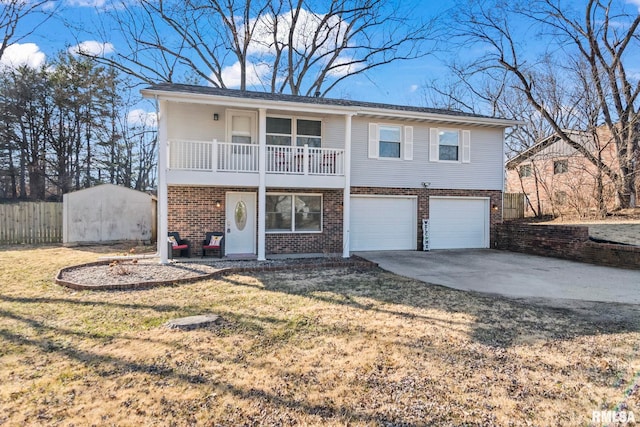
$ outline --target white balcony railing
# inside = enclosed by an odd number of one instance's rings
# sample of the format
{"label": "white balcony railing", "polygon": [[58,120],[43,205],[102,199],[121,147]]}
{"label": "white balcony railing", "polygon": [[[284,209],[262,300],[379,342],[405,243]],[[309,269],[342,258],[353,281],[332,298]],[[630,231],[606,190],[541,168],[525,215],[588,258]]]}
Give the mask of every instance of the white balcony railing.
{"label": "white balcony railing", "polygon": [[[186,170],[252,173],[259,170],[258,158],[259,148],[258,144],[245,144],[213,141],[169,140],[169,168],[173,170]],[[339,149],[281,146],[268,145],[266,153],[266,173],[273,174],[322,175],[338,176],[344,175],[344,150]]]}
{"label": "white balcony railing", "polygon": [[176,140],[171,140],[169,143],[169,168],[177,170],[190,170],[213,171],[213,157],[214,143],[210,141]]}
{"label": "white balcony railing", "polygon": [[258,145],[254,144],[227,143],[217,142],[217,161],[216,163],[218,171],[233,172],[258,172]]}

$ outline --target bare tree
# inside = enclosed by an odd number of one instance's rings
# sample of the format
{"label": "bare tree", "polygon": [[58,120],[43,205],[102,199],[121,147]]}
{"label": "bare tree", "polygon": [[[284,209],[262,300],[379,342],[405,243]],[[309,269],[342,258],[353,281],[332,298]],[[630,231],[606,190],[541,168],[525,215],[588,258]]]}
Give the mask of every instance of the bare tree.
{"label": "bare tree", "polygon": [[[589,0],[580,13],[575,14],[567,3],[546,0],[518,3],[472,0],[457,12],[455,18],[456,32],[465,44],[483,48],[483,55],[468,65],[467,74],[479,74],[504,81],[505,75],[509,85],[518,91],[552,131],[582,155],[615,184],[619,205],[623,208],[631,206],[635,191],[636,171],[639,154],[640,127],[638,110],[640,83],[628,70],[630,56],[638,54],[640,14],[626,11],[623,5],[614,1]],[[598,125],[605,126],[613,137],[610,143],[615,145],[618,164],[607,164],[599,155],[571,138],[567,129],[595,130]],[[524,31],[535,27],[538,36],[549,42],[548,49],[535,55],[526,47]],[[549,64],[555,66],[555,71],[550,73]],[[560,105],[562,114],[557,114]],[[529,32],[529,39],[535,35]]]}
{"label": "bare tree", "polygon": [[433,22],[417,21],[410,5],[399,6],[380,0],[191,0],[141,0],[124,8],[115,8],[111,13],[115,27],[102,28],[105,40],[112,31],[118,31],[129,44],[113,56],[96,58],[149,83],[161,81],[171,82],[184,80],[188,76],[195,76],[201,81],[217,87],[254,87],[271,92],[284,92],[296,95],[324,95],[347,78],[393,62],[423,57],[431,51],[427,44],[434,33]]}
{"label": "bare tree", "polygon": [[[2,58],[8,46],[14,43],[18,43],[26,37],[32,34],[39,25],[51,16],[53,10],[45,11],[43,7],[51,3],[49,0],[29,1],[23,0],[2,0],[0,4],[0,58]],[[21,28],[21,25],[27,18],[36,14],[40,15],[40,21],[26,29]]]}

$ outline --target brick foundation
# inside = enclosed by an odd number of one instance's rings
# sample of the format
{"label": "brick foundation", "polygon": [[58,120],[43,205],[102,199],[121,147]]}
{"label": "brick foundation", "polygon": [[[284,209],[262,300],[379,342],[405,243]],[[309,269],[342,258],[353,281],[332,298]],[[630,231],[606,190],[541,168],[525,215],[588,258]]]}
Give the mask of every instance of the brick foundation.
{"label": "brick foundation", "polygon": [[[169,186],[168,191],[168,223],[169,231],[179,231],[181,238],[191,240],[193,256],[201,256],[201,243],[207,231],[225,231],[225,198],[227,192],[257,192],[257,188],[187,186]],[[343,190],[290,190],[274,189],[273,192],[289,193],[323,194],[323,227],[321,233],[280,233],[266,234],[266,254],[308,253],[342,253]],[[417,216],[417,234],[416,249],[422,250],[422,218],[429,218],[429,196],[490,197],[490,206],[498,206],[497,210],[491,210],[490,225],[492,239],[495,225],[501,221],[501,191],[475,190],[409,189],[405,188],[353,187],[350,193],[354,195],[394,195],[417,196],[418,211]],[[216,207],[218,201],[222,204]]]}
{"label": "brick foundation", "polygon": [[561,226],[521,224],[516,222],[499,224],[495,228],[494,243],[492,247],[498,249],[566,259],[576,261],[609,266],[625,268],[640,269],[640,247],[628,245],[594,242],[589,239],[588,227],[580,226]]}

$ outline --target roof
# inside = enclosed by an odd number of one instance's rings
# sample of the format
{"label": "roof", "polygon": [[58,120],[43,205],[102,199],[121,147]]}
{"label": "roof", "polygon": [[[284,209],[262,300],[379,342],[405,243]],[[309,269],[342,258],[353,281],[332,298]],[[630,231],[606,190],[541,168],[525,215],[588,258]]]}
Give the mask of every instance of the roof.
{"label": "roof", "polygon": [[[546,148],[562,140],[556,132],[541,139],[535,144],[526,150],[518,154],[507,161],[505,165],[508,169],[516,167],[519,164],[529,159]],[[584,136],[588,137],[592,136],[588,132],[576,130],[566,129],[562,131],[569,137],[577,137]]]}
{"label": "roof", "polygon": [[284,94],[242,90],[172,83],[161,83],[147,87],[141,91],[144,96],[151,97],[158,95],[187,95],[231,98],[246,101],[304,105],[325,109],[330,106],[337,114],[341,111],[349,111],[361,115],[389,115],[394,112],[403,116],[412,115],[417,119],[427,116],[445,116],[451,119],[458,118],[453,121],[469,121],[492,125],[507,127],[521,124],[517,121],[500,118],[442,109],[358,101],[334,98],[314,97]]}

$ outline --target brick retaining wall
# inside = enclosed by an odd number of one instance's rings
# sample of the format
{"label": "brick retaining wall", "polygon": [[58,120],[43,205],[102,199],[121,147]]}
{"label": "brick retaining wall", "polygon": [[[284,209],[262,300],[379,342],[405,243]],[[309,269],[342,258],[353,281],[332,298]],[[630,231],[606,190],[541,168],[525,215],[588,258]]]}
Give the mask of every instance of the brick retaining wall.
{"label": "brick retaining wall", "polygon": [[495,226],[492,241],[492,248],[559,258],[608,266],[636,269],[640,269],[640,246],[596,242],[589,239],[588,227],[582,226],[536,225],[517,223],[503,223]]}

